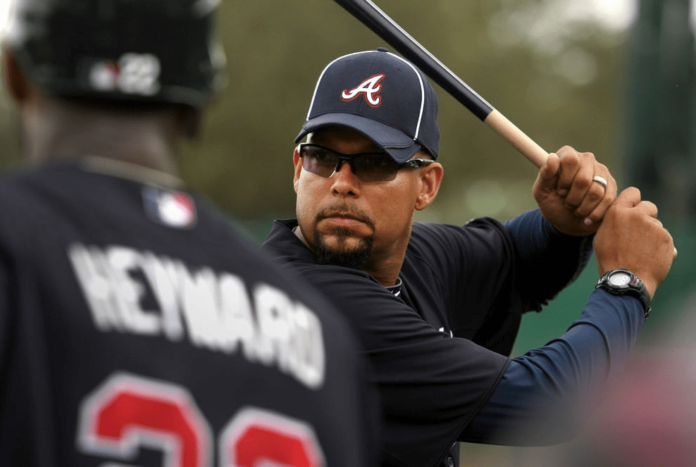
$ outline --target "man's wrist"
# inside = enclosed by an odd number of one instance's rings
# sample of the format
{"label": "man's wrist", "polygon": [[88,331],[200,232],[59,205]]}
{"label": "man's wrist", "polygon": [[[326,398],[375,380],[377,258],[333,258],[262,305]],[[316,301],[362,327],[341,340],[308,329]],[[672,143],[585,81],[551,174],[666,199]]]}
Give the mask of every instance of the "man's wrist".
{"label": "man's wrist", "polygon": [[611,294],[619,296],[625,295],[632,296],[640,300],[643,306],[645,319],[647,319],[651,312],[651,296],[646,286],[638,276],[631,272],[625,269],[615,269],[606,272],[598,281],[595,288],[600,288],[605,290]]}

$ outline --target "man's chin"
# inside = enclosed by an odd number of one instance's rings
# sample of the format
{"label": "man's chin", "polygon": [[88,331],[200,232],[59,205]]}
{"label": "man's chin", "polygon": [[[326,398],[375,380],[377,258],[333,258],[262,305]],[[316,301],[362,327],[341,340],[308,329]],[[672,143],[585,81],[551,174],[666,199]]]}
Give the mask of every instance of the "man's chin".
{"label": "man's chin", "polygon": [[326,251],[332,252],[339,254],[349,252],[360,248],[365,244],[365,239],[360,237],[352,236],[322,235],[320,238],[319,242]]}
{"label": "man's chin", "polygon": [[353,232],[334,232],[328,235],[323,235],[315,231],[314,240],[315,252],[320,264],[331,264],[358,269],[362,268],[372,252],[373,237],[369,236],[364,238],[357,237],[350,235]]}

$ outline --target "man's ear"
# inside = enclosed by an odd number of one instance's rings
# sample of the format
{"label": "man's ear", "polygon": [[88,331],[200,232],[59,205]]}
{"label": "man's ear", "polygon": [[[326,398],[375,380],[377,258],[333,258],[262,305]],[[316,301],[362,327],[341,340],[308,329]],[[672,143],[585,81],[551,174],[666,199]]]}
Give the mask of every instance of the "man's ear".
{"label": "man's ear", "polygon": [[10,96],[18,103],[25,101],[30,93],[30,84],[15,57],[12,51],[8,48],[4,48],[2,55],[3,78],[5,86]]}
{"label": "man's ear", "polygon": [[300,176],[302,169],[302,160],[299,153],[298,148],[295,148],[293,153],[294,175],[294,190],[296,194],[298,194],[299,188],[299,184]]}
{"label": "man's ear", "polygon": [[429,206],[436,197],[440,187],[444,173],[444,170],[441,164],[435,162],[420,168],[419,181],[420,182],[418,195],[416,199],[415,209],[420,211]]}

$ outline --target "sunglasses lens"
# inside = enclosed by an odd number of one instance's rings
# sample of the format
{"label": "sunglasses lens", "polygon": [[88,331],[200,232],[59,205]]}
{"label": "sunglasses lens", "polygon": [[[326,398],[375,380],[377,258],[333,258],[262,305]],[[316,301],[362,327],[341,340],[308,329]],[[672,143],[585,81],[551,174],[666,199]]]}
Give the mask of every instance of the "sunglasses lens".
{"label": "sunglasses lens", "polygon": [[400,166],[387,156],[379,154],[364,154],[355,157],[352,161],[358,176],[362,182],[366,182],[389,181],[395,178]]}
{"label": "sunglasses lens", "polygon": [[[376,154],[361,154],[354,157],[350,158],[350,163],[351,169],[362,182],[372,182],[389,181],[395,178],[400,166],[387,156],[383,154],[374,153]],[[303,169],[325,178],[331,177],[337,167],[340,159],[339,155],[330,150],[319,146],[307,144],[301,146],[301,156],[303,159]],[[347,164],[348,159],[343,158]]]}
{"label": "sunglasses lens", "polygon": [[301,155],[303,159],[303,168],[308,171],[317,175],[328,178],[332,175],[336,167],[339,158],[334,154],[322,148],[314,146],[303,146]]}

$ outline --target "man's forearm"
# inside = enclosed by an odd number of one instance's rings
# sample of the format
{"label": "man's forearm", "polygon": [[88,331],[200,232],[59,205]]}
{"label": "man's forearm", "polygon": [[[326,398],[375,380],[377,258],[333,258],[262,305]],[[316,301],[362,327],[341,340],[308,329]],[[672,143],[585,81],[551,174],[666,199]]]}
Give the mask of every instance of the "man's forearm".
{"label": "man's forearm", "polygon": [[525,213],[505,223],[516,245],[518,258],[516,269],[516,287],[526,306],[526,311],[538,311],[568,285],[575,280],[587,264],[592,254],[592,237],[572,237],[559,232],[543,218],[539,210],[534,210]]}
{"label": "man's forearm", "polygon": [[588,408],[595,406],[594,399],[623,369],[645,321],[642,305],[636,298],[613,296],[602,290],[597,290],[592,295],[581,316],[562,336],[511,361],[494,393],[463,434],[463,441],[526,445],[544,445],[564,441],[578,430]]}

